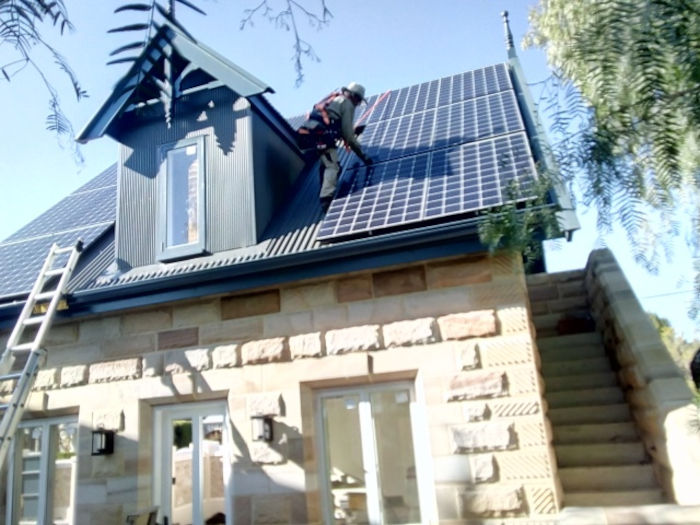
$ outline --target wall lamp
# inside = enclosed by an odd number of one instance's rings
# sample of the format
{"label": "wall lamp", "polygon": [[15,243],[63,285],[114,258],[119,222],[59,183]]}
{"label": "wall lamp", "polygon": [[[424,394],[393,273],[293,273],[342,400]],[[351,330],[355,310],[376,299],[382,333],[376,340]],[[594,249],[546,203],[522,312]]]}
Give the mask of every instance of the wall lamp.
{"label": "wall lamp", "polygon": [[273,417],[268,415],[261,415],[257,414],[251,416],[252,428],[252,437],[253,441],[264,441],[270,443],[273,439]]}
{"label": "wall lamp", "polygon": [[111,455],[114,451],[114,438],[115,432],[112,430],[106,430],[103,428],[99,428],[92,431],[92,456]]}

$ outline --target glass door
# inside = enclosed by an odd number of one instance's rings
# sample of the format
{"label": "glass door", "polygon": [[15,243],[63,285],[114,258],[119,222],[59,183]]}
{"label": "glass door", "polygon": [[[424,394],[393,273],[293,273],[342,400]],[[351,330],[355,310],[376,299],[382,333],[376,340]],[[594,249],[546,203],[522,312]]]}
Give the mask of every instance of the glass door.
{"label": "glass door", "polygon": [[429,472],[425,430],[416,424],[416,419],[421,419],[411,384],[393,383],[353,389],[331,390],[319,393],[317,397],[317,412],[320,416],[318,434],[322,437],[321,474],[326,522],[338,525],[352,524],[399,524],[420,523],[428,521],[432,506],[428,501],[422,502],[433,489]]}
{"label": "glass door", "polygon": [[155,429],[154,440],[154,477],[156,481],[156,504],[159,508],[161,521],[170,525],[228,525],[232,524],[231,499],[229,495],[229,481],[232,468],[227,454],[229,437],[225,402],[159,407],[154,410]]}

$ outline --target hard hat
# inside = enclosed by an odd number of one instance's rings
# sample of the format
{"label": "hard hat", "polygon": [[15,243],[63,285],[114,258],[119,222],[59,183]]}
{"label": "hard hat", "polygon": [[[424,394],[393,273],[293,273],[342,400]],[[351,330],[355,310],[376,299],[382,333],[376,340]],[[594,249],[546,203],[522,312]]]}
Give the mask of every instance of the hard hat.
{"label": "hard hat", "polygon": [[361,84],[354,82],[350,82],[345,89],[358,97],[362,100],[365,100],[365,88]]}

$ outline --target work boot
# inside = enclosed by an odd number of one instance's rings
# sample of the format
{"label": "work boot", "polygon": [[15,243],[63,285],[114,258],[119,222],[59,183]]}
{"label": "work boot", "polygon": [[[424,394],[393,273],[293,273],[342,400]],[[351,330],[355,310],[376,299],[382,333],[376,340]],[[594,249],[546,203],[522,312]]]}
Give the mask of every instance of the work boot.
{"label": "work boot", "polygon": [[320,203],[322,211],[325,214],[328,210],[329,207],[332,201],[332,197],[321,197],[320,199]]}

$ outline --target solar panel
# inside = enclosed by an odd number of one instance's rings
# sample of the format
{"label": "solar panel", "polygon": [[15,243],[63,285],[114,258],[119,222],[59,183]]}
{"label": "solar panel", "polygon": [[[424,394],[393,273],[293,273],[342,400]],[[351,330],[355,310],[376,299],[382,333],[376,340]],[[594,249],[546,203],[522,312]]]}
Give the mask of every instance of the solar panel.
{"label": "solar panel", "polygon": [[340,156],[344,171],[335,197],[320,227],[317,238],[325,241],[387,228],[395,228],[472,212],[502,204],[512,197],[506,191],[513,180],[525,196],[536,174],[533,158],[512,84],[506,66],[502,64],[397,90],[370,98],[367,111],[357,119],[367,124],[361,140],[364,150],[376,163],[370,168],[364,167],[354,154],[345,152]]}
{"label": "solar panel", "polygon": [[[12,295],[27,292],[31,287],[48,253],[49,248],[54,242],[64,247],[74,244],[80,238],[87,248],[114,223],[116,210],[116,167],[113,166],[91,180],[15,233],[0,243],[0,266],[3,270],[0,274],[0,296]],[[56,264],[62,262],[57,259]]]}

